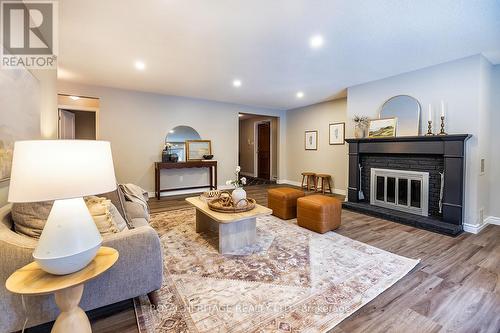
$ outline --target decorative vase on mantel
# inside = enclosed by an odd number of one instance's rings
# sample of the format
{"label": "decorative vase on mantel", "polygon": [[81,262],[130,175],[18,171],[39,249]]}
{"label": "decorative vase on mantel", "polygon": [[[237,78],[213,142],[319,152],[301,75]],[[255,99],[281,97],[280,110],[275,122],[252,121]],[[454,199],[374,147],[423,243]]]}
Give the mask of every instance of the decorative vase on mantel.
{"label": "decorative vase on mantel", "polygon": [[232,192],[231,196],[232,196],[233,203],[236,205],[240,200],[245,199],[246,199],[247,195],[245,190],[241,187],[236,187]]}
{"label": "decorative vase on mantel", "polygon": [[364,138],[365,136],[365,131],[366,127],[361,124],[356,124],[355,127],[354,135],[356,139]]}

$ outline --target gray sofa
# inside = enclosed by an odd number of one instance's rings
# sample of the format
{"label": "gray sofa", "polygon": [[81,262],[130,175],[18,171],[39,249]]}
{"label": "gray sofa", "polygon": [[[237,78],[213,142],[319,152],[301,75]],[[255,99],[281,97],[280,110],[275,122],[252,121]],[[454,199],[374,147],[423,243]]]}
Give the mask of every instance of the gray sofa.
{"label": "gray sofa", "polygon": [[[119,258],[116,264],[109,270],[97,278],[85,284],[84,292],[80,305],[85,311],[94,309],[139,296],[149,294],[150,298],[154,298],[152,293],[161,287],[163,274],[162,253],[158,235],[145,218],[138,216],[140,211],[145,212],[138,204],[125,201],[121,192],[117,191],[101,195],[108,197],[115,205],[120,213],[130,225],[128,229],[118,233],[103,237],[103,246],[113,247],[119,251]],[[0,208],[0,333],[20,330],[27,315],[28,319],[27,328],[54,320],[59,312],[55,304],[53,295],[43,296],[24,297],[28,314],[23,311],[21,296],[10,293],[5,287],[5,281],[17,269],[33,261],[32,254],[38,240],[15,233],[12,229],[12,223],[10,213],[10,205]]]}

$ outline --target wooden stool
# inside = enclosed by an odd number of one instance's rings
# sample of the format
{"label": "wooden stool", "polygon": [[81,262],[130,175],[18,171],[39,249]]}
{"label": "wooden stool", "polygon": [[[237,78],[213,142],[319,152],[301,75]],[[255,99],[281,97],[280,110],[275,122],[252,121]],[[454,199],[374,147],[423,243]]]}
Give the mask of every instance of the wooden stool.
{"label": "wooden stool", "polygon": [[[307,190],[308,191],[316,188],[316,174],[312,172],[302,172],[301,175],[302,175],[302,179],[301,188],[303,188]],[[306,183],[306,187],[304,186],[305,181]],[[312,183],[311,185],[311,181],[312,179]]]}
{"label": "wooden stool", "polygon": [[[324,195],[326,190],[328,193],[333,194],[331,187],[331,181],[332,177],[328,174],[316,174],[315,185],[315,191],[319,193],[319,189],[318,186],[321,181],[321,191]],[[327,184],[327,189],[326,187]]]}

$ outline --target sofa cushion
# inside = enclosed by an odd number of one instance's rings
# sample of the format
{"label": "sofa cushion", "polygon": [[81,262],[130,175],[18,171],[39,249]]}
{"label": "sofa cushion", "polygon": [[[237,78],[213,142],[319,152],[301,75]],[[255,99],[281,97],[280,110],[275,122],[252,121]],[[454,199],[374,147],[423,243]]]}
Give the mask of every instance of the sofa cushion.
{"label": "sofa cushion", "polygon": [[13,203],[11,213],[15,232],[19,234],[35,238],[39,238],[53,205],[53,201],[45,201],[47,202],[24,203]]}

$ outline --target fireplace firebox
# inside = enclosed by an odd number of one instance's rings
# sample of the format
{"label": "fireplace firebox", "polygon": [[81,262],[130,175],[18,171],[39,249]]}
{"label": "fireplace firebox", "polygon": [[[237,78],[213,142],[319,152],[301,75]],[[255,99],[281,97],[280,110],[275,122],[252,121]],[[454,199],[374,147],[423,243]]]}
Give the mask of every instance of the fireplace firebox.
{"label": "fireplace firebox", "polygon": [[349,180],[347,201],[343,204],[345,208],[409,225],[449,235],[459,235],[463,230],[463,215],[465,160],[465,144],[470,135],[458,135],[351,139],[346,140],[349,144]]}

